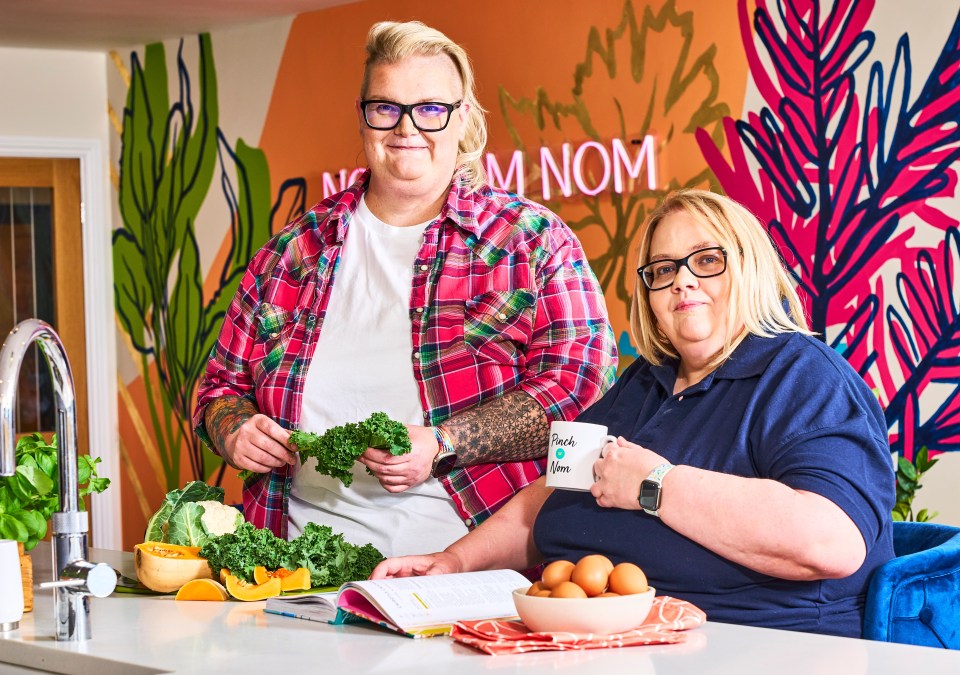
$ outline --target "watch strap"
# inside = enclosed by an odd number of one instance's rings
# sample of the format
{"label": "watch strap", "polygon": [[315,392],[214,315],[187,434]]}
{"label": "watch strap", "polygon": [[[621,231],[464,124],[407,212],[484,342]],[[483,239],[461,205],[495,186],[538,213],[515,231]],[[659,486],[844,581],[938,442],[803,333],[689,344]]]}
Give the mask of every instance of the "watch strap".
{"label": "watch strap", "polygon": [[431,476],[438,477],[448,474],[454,468],[456,461],[456,453],[448,433],[439,426],[434,426],[433,430],[438,443],[439,449],[437,454],[434,458],[431,468]]}
{"label": "watch strap", "polygon": [[643,483],[653,483],[657,492],[657,507],[652,509],[644,506],[642,499],[638,497],[641,508],[648,514],[654,516],[659,517],[658,508],[659,510],[660,496],[659,492],[662,488],[662,482],[665,477],[676,466],[668,462],[664,462],[654,468],[647,477],[641,484],[641,494],[643,493]]}

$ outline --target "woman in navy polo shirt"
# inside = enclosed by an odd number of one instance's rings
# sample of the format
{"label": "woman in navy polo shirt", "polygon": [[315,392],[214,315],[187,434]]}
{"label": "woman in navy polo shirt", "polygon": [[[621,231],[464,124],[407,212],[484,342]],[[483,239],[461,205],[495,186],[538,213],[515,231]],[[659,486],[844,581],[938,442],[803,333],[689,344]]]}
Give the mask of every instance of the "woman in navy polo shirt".
{"label": "woman in navy polo shirt", "polygon": [[669,196],[644,225],[631,323],[641,356],[602,399],[581,414],[578,420],[606,425],[619,441],[608,444],[594,468],[598,479],[589,493],[547,489],[541,480],[524,490],[495,516],[442,553],[387,560],[374,572],[377,577],[508,567],[523,569],[540,560],[577,559],[592,552],[641,565],[658,593],[688,600],[706,611],[710,620],[859,637],[865,594],[872,570],[893,556],[891,518],[895,489],[884,417],[873,393],[842,357],[810,334],[794,287],[762,225],[747,210],[727,198],[704,191],[683,191]]}

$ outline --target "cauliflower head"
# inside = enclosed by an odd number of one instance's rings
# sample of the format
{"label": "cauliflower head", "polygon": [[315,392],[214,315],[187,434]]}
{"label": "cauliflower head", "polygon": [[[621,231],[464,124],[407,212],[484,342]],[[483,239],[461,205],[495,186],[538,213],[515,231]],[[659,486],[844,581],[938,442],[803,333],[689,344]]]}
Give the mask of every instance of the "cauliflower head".
{"label": "cauliflower head", "polygon": [[204,500],[196,503],[204,509],[201,517],[201,522],[207,533],[212,536],[219,536],[225,534],[232,534],[244,520],[241,512],[235,508],[213,500]]}

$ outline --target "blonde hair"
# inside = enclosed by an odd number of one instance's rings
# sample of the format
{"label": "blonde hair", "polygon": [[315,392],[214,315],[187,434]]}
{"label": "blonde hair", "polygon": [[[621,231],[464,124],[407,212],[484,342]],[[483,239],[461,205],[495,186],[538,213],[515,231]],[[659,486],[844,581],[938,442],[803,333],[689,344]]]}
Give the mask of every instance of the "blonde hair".
{"label": "blonde hair", "polygon": [[487,139],[485,111],[478,102],[472,66],[465,50],[442,33],[418,21],[402,22],[380,22],[373,25],[368,34],[366,46],[367,57],[361,89],[361,98],[366,98],[371,67],[380,64],[393,64],[412,56],[429,56],[446,55],[451,59],[459,74],[462,87],[462,102],[468,109],[464,137],[459,143],[456,172],[464,178],[471,193],[486,183],[486,172],[482,161]]}
{"label": "blonde hair", "polygon": [[[750,211],[727,197],[701,190],[682,190],[670,194],[648,217],[641,231],[639,258],[641,266],[649,261],[651,242],[655,230],[667,215],[679,212],[687,213],[706,229],[727,252],[727,273],[731,275],[731,292],[727,322],[729,328],[725,345],[710,363],[711,368],[719,367],[730,355],[747,333],[768,338],[780,333],[797,332],[812,335],[793,282],[763,225]],[[638,276],[631,311],[630,324],[633,338],[641,355],[650,363],[661,364],[663,357],[679,358],[679,354],[660,329],[649,302],[649,291]],[[742,322],[743,330],[734,335],[732,330]]]}

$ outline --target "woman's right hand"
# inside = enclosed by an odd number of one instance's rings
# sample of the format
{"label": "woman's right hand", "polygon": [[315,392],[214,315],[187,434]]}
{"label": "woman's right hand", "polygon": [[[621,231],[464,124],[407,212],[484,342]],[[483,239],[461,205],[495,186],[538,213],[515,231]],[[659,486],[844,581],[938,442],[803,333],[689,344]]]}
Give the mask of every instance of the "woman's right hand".
{"label": "woman's right hand", "polygon": [[290,433],[269,417],[259,413],[247,419],[233,434],[226,436],[223,449],[224,457],[233,467],[258,473],[266,473],[285,464],[293,465],[297,460],[297,455],[287,445]]}
{"label": "woman's right hand", "polygon": [[260,473],[266,473],[285,464],[294,465],[298,457],[287,445],[290,433],[271,418],[258,412],[250,401],[242,397],[227,396],[211,402],[205,413],[206,429],[215,446],[228,463],[235,468]]}
{"label": "woman's right hand", "polygon": [[453,554],[445,551],[427,555],[418,555],[389,558],[378,564],[369,579],[376,579],[444,574],[462,572],[460,560]]}

